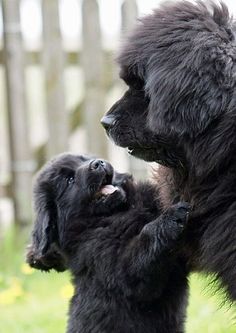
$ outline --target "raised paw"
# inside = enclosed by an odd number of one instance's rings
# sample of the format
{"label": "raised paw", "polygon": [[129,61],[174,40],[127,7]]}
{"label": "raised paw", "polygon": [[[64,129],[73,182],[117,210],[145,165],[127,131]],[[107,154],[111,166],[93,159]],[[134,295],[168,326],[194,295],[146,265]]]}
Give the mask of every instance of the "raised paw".
{"label": "raised paw", "polygon": [[183,227],[186,225],[188,218],[189,213],[191,209],[191,207],[189,203],[185,202],[179,202],[176,204],[171,206],[167,211],[170,218],[176,223]]}

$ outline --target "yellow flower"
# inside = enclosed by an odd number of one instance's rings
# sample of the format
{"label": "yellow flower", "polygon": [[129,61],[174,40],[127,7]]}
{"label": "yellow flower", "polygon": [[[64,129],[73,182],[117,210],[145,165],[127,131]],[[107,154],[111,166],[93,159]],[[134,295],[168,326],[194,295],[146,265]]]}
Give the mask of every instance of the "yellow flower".
{"label": "yellow flower", "polygon": [[67,299],[69,299],[73,296],[74,292],[74,288],[72,284],[69,284],[65,285],[65,286],[61,288],[60,294],[62,298]]}
{"label": "yellow flower", "polygon": [[15,297],[12,293],[10,289],[7,289],[1,292],[0,293],[0,305],[9,305],[14,303],[15,301]]}
{"label": "yellow flower", "polygon": [[30,275],[34,273],[32,272],[36,271],[27,264],[25,263],[23,264],[22,264],[21,268],[21,272],[26,275]]}
{"label": "yellow flower", "polygon": [[11,280],[11,285],[10,290],[11,288],[12,292],[15,296],[16,297],[22,296],[24,292],[23,293],[23,289],[21,283],[21,282],[17,277],[13,277]]}
{"label": "yellow flower", "polygon": [[17,298],[21,297],[24,293],[20,280],[14,277],[14,278],[11,279],[11,283],[10,287],[0,292],[0,305],[8,305],[13,304],[16,300]]}

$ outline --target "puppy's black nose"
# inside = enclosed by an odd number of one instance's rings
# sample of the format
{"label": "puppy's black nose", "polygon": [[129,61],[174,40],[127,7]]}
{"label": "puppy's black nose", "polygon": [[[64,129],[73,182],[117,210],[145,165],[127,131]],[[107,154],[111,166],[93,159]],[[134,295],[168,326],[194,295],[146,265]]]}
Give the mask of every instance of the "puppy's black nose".
{"label": "puppy's black nose", "polygon": [[107,131],[114,126],[116,121],[114,116],[110,115],[106,115],[101,119],[101,123],[105,130]]}
{"label": "puppy's black nose", "polygon": [[104,168],[106,167],[106,165],[105,161],[98,159],[93,160],[90,164],[90,168],[93,170],[95,170],[101,168],[101,167]]}

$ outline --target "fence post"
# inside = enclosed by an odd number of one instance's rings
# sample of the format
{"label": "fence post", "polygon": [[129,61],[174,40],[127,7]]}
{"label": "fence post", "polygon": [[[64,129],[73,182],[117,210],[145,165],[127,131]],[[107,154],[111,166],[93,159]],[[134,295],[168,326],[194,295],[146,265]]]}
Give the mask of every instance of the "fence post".
{"label": "fence post", "polygon": [[9,134],[11,164],[12,182],[12,192],[14,207],[15,219],[15,223],[21,227],[26,226],[31,220],[31,201],[32,173],[34,169],[34,164],[32,160],[29,137],[28,138],[29,130],[26,106],[24,67],[24,54],[22,44],[22,39],[20,27],[19,0],[2,0],[3,16],[4,40],[4,61],[6,72],[6,81],[7,91]]}
{"label": "fence post", "polygon": [[42,3],[43,31],[43,61],[45,81],[47,115],[49,136],[47,146],[47,158],[67,150],[68,137],[69,133],[69,116],[65,109],[64,78],[64,61],[65,61],[60,30],[58,1],[54,0],[43,0]]}
{"label": "fence post", "polygon": [[103,75],[104,75],[102,43],[98,4],[96,0],[84,0],[82,4],[82,19],[83,35],[82,63],[85,85],[85,95],[83,107],[84,122],[87,133],[87,147],[88,151],[102,157],[107,158],[107,141],[104,130],[100,124],[100,120],[104,113],[105,99],[104,82]]}
{"label": "fence post", "polygon": [[[136,0],[124,0],[121,11],[122,11],[122,33],[123,35],[130,31],[134,25],[138,14],[138,9],[137,5]],[[129,164],[130,172],[135,175],[136,178],[142,179],[146,177],[147,175],[147,167],[145,162],[137,159],[136,160],[133,156],[129,157]]]}

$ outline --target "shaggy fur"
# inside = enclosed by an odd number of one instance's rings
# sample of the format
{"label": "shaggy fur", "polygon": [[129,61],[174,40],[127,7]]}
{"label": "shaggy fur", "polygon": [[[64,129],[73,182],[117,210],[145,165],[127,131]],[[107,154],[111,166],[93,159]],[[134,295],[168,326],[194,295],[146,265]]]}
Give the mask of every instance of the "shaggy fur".
{"label": "shaggy fur", "polygon": [[121,49],[118,61],[121,68],[120,75],[129,87],[124,96],[116,103],[102,120],[109,136],[120,146],[127,147],[132,155],[150,161],[156,161],[169,168],[162,168],[162,182],[166,181],[166,193],[170,189],[168,204],[178,195],[184,200],[189,201],[194,207],[194,213],[189,220],[182,249],[189,263],[189,268],[215,274],[226,289],[230,298],[236,301],[236,143],[236,55],[235,26],[228,13],[227,7],[222,3],[218,5],[212,3],[208,6],[202,1],[191,3],[186,0],[164,4],[152,14],[141,19]]}
{"label": "shaggy fur", "polygon": [[116,173],[108,162],[81,156],[66,154],[56,158],[45,167],[38,176],[35,188],[35,206],[37,215],[32,238],[32,244],[28,252],[27,260],[31,266],[47,271],[53,268],[60,271],[67,268],[72,272],[75,294],[71,301],[69,315],[68,333],[178,333],[183,333],[188,290],[186,265],[184,261],[175,255],[175,250],[183,232],[189,205],[185,203],[178,203],[161,214],[158,200],[152,200],[159,194],[155,186],[149,183],[135,183],[130,175]]}

